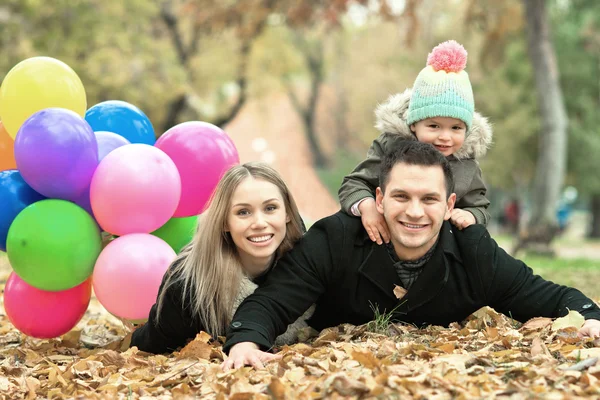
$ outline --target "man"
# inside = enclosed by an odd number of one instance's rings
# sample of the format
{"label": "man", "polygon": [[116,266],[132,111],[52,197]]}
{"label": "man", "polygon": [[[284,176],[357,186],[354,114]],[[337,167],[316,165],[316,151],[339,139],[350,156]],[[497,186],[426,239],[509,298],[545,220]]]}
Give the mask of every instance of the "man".
{"label": "man", "polygon": [[[248,364],[258,368],[278,356],[262,351],[271,348],[276,336],[284,331],[287,325],[299,317],[311,304],[316,303],[316,309],[308,324],[318,330],[343,323],[362,324],[373,319],[373,306],[381,312],[393,311],[393,320],[420,325],[443,325],[462,320],[475,311],[487,305],[522,322],[534,317],[561,317],[574,309],[587,319],[579,334],[600,337],[600,310],[596,304],[577,290],[545,281],[519,260],[514,259],[499,247],[482,225],[474,225],[463,230],[456,229],[448,222],[456,197],[453,191],[453,179],[447,159],[431,145],[415,141],[408,141],[385,157],[381,165],[380,186],[376,192],[377,208],[387,222],[391,237],[390,245],[377,245],[370,240],[359,219],[340,212],[316,222],[294,249],[282,257],[263,285],[239,307],[230,326],[224,350],[230,354],[222,366],[226,370]],[[394,289],[397,284],[408,291],[400,300],[395,296]]]}

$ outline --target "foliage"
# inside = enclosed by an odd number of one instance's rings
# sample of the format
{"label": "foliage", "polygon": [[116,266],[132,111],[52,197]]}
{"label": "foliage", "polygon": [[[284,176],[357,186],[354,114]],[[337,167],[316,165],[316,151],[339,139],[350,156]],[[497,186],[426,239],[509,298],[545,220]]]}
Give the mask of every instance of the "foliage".
{"label": "foliage", "polygon": [[590,172],[600,170],[600,159],[597,155],[600,151],[600,115],[597,111],[600,107],[600,82],[597,78],[600,68],[600,3],[589,0],[575,0],[562,7],[558,1],[553,10],[554,40],[558,56],[562,85],[569,117],[569,183],[576,185],[582,192],[590,194],[600,194],[600,175]]}

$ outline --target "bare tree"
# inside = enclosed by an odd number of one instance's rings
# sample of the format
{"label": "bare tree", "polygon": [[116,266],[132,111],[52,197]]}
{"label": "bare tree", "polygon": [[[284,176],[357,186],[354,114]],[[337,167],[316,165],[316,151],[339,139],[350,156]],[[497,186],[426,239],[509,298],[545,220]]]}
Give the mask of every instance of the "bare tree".
{"label": "bare tree", "polygon": [[523,0],[525,8],[525,14],[529,57],[533,67],[541,122],[541,131],[539,137],[539,149],[532,194],[533,204],[531,217],[519,240],[516,250],[529,247],[533,244],[540,245],[543,252],[553,254],[551,242],[558,231],[558,225],[556,215],[556,209],[564,179],[565,173],[567,153],[567,115],[562,93],[559,83],[559,72],[554,50],[550,36],[548,20],[546,12],[546,0]]}

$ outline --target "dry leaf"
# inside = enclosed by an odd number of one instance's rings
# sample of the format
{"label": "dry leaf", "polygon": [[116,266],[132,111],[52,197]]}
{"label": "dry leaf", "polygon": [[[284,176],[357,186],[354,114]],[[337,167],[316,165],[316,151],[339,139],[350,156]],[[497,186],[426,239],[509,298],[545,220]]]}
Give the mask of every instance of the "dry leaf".
{"label": "dry leaf", "polygon": [[204,341],[196,339],[187,344],[180,352],[178,358],[189,358],[210,359],[212,351],[212,346]]}
{"label": "dry leaf", "polygon": [[574,328],[578,330],[582,327],[585,322],[585,318],[578,312],[571,309],[566,316],[558,318],[552,323],[552,330],[555,331],[568,328]]}
{"label": "dry leaf", "polygon": [[380,362],[372,353],[363,351],[356,351],[356,350],[351,353],[352,358],[357,361],[365,367],[370,369],[375,368],[379,368]]}
{"label": "dry leaf", "polygon": [[401,299],[406,295],[407,291],[406,289],[400,286],[396,285],[395,284],[395,289],[394,287],[393,292],[397,299]]}
{"label": "dry leaf", "polygon": [[550,318],[541,317],[537,317],[529,320],[519,329],[524,330],[535,330],[542,329],[546,327],[552,323],[552,319]]}

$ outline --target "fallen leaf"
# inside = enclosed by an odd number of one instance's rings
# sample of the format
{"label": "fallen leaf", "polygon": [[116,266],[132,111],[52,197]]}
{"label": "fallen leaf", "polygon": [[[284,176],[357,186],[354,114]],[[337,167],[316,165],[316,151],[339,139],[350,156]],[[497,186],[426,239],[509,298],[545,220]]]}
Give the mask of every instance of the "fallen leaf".
{"label": "fallen leaf", "polygon": [[396,285],[394,286],[393,292],[397,299],[401,299],[406,295],[407,291],[406,289],[400,286]]}
{"label": "fallen leaf", "polygon": [[371,369],[375,368],[379,368],[380,362],[372,353],[364,351],[358,351],[356,350],[351,353],[352,358],[357,361],[365,367]]}
{"label": "fallen leaf", "polygon": [[552,319],[550,318],[541,317],[537,317],[529,320],[522,326],[521,326],[520,330],[535,330],[542,329],[546,327],[551,324],[552,324]]}
{"label": "fallen leaf", "polygon": [[566,358],[572,358],[584,360],[588,358],[600,358],[600,348],[590,348],[588,349],[582,349],[574,350],[566,356],[568,357]]}
{"label": "fallen leaf", "polygon": [[578,312],[571,309],[566,316],[558,318],[552,323],[552,330],[557,331],[561,329],[570,328],[572,327],[578,330],[582,327],[585,322],[585,318]]}

